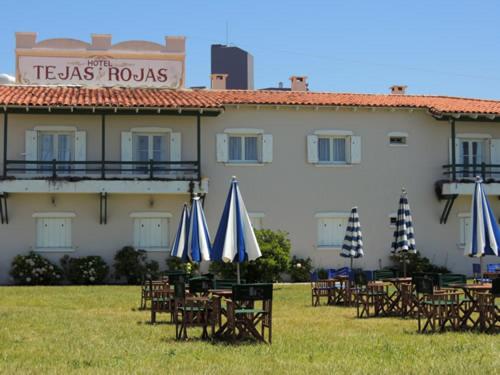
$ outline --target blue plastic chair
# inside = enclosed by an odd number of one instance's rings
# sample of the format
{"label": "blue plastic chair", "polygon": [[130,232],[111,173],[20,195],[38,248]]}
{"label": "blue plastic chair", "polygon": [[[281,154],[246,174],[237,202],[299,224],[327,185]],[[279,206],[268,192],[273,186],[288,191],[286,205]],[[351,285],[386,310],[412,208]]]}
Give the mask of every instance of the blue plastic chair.
{"label": "blue plastic chair", "polygon": [[329,279],[333,279],[336,275],[336,270],[334,269],[327,269],[327,278]]}
{"label": "blue plastic chair", "polygon": [[500,264],[488,264],[487,267],[487,272],[493,273],[496,272],[500,271]]}

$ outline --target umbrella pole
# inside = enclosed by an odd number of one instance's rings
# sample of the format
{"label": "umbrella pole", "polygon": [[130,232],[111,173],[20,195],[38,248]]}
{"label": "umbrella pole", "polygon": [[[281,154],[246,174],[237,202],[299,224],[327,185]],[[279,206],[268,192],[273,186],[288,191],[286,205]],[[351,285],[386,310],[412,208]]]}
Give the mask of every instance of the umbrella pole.
{"label": "umbrella pole", "polygon": [[353,257],[350,257],[350,268],[352,272],[353,266]]}
{"label": "umbrella pole", "polygon": [[240,284],[240,265],[241,264],[237,263],[237,284]]}

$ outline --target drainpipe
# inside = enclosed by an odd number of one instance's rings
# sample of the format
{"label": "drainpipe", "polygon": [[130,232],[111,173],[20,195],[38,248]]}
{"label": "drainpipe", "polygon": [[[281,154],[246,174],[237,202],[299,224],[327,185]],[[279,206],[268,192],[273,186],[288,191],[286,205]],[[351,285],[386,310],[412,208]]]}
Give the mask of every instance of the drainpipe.
{"label": "drainpipe", "polygon": [[451,127],[451,146],[452,176],[452,182],[456,181],[456,149],[455,147],[456,137],[455,120],[451,118],[449,120]]}

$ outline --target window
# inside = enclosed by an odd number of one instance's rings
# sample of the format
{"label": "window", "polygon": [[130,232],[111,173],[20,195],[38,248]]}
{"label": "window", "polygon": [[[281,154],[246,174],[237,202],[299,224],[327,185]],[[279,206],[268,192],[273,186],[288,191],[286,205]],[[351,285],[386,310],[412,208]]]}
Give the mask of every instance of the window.
{"label": "window", "polygon": [[344,239],[348,221],[349,213],[321,213],[316,215],[317,223],[317,246],[319,249],[324,248],[330,248],[341,249]]}
{"label": "window", "polygon": [[361,137],[353,135],[352,131],[332,130],[316,130],[313,135],[307,135],[307,158],[309,163],[321,166],[331,166],[357,164],[361,163]]}
{"label": "window", "polygon": [[388,134],[389,140],[389,145],[392,146],[407,146],[408,142],[408,134],[403,132],[392,132]]}
{"label": "window", "polygon": [[233,129],[227,129],[222,133],[216,135],[216,156],[217,162],[221,162],[238,165],[262,165],[272,162],[273,154],[273,138],[271,134],[266,134],[260,129],[235,128]]}
{"label": "window", "polygon": [[475,177],[476,174],[480,173],[480,168],[481,163],[485,162],[484,151],[484,140],[460,139],[459,164],[463,164],[463,177]]}
{"label": "window", "polygon": [[471,221],[470,214],[459,214],[459,227],[460,225],[459,232],[459,241],[458,246],[461,248],[465,248],[466,244],[470,242],[472,233],[471,232],[471,227],[470,229]]}
{"label": "window", "polygon": [[320,163],[346,163],[346,137],[318,137],[318,158]]}
{"label": "window", "polygon": [[229,162],[246,162],[257,163],[259,160],[258,153],[258,149],[259,137],[254,135],[241,136],[239,135],[229,135]]}
{"label": "window", "polygon": [[249,215],[251,222],[252,226],[255,230],[259,230],[263,229],[263,218],[266,216],[262,213],[249,213]]}
{"label": "window", "polygon": [[141,249],[149,251],[166,251],[169,247],[169,220],[171,215],[167,213],[135,213],[130,215],[133,219],[134,233],[133,231],[134,239],[134,245],[137,249]]}
{"label": "window", "polygon": [[36,220],[36,251],[72,251],[72,219],[76,216],[71,213],[41,213],[32,215]]}
{"label": "window", "polygon": [[[168,144],[169,146],[168,136],[164,134],[138,134],[134,133],[133,138],[133,161],[142,162],[147,162],[151,160],[156,161],[168,161]],[[149,168],[145,165],[139,165],[135,167],[137,171],[142,171],[146,172]],[[158,168],[165,168],[165,166],[158,166]]]}

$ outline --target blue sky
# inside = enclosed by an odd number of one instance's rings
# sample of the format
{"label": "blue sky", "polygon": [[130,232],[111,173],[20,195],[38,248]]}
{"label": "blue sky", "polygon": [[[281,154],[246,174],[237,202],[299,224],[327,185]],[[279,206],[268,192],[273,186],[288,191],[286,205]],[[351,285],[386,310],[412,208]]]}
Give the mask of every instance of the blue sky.
{"label": "blue sky", "polygon": [[210,70],[210,44],[226,42],[226,22],[229,26],[229,42],[247,50],[254,55],[255,87],[276,86],[280,80],[288,84],[289,75],[308,75],[311,90],[322,91],[386,93],[391,84],[406,84],[410,94],[435,94],[500,99],[500,0],[423,0],[415,1],[393,0],[343,0],[317,1],[313,0],[217,1],[88,0],[84,1],[38,0],[19,0],[14,1],[2,1],[2,13],[0,25],[0,72],[14,73],[14,32],[19,31],[36,31],[41,39],[56,37],[68,37],[89,40],[91,33],[112,33],[114,42],[132,39],[144,39],[162,43],[164,35],[185,35],[187,39],[187,86],[208,85]]}

